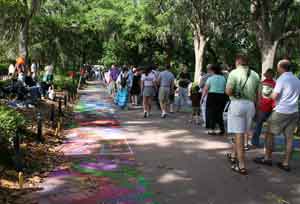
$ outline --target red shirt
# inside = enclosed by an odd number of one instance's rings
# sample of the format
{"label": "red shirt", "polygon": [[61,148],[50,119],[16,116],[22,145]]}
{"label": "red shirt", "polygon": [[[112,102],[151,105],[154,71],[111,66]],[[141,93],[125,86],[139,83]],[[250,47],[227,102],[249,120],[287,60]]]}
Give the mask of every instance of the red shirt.
{"label": "red shirt", "polygon": [[275,102],[271,97],[271,95],[275,86],[276,82],[272,79],[264,79],[266,80],[262,81],[262,92],[259,105],[259,110],[263,112],[272,112],[272,111],[275,106]]}

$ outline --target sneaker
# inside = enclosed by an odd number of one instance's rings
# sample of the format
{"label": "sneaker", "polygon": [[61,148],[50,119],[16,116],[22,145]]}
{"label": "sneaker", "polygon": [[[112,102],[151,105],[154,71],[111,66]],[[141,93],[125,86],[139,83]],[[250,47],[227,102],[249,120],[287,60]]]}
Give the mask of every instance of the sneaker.
{"label": "sneaker", "polygon": [[213,130],[209,129],[205,131],[206,134],[210,134],[212,131]]}
{"label": "sneaker", "polygon": [[164,113],[161,115],[162,116],[160,117],[165,119],[167,115],[168,114]]}
{"label": "sneaker", "polygon": [[216,134],[220,134],[222,132],[220,131],[222,130],[218,129],[213,132]]}

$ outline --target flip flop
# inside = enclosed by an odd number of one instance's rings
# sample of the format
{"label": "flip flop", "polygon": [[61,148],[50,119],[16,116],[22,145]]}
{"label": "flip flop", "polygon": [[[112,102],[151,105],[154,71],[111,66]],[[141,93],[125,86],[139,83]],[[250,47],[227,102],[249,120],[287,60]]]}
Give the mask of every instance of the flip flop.
{"label": "flip flop", "polygon": [[235,172],[245,176],[249,175],[248,174],[248,173],[246,169],[247,168],[240,168],[238,163],[237,163],[233,165],[232,165],[231,169]]}
{"label": "flip flop", "polygon": [[273,165],[272,160],[267,160],[263,157],[258,157],[253,160],[253,161],[258,164],[269,166],[272,166]]}
{"label": "flip flop", "polygon": [[278,169],[279,167],[282,171],[283,170],[287,172],[290,172],[291,170],[291,168],[287,165],[282,165],[284,164],[280,162],[278,164],[277,162]]}

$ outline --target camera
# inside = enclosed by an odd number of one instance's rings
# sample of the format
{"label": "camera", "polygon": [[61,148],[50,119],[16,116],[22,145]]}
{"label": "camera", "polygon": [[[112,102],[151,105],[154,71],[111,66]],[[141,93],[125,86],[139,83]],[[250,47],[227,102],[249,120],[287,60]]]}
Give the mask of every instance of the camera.
{"label": "camera", "polygon": [[242,96],[241,92],[236,92],[234,95],[234,97],[238,99],[242,98]]}

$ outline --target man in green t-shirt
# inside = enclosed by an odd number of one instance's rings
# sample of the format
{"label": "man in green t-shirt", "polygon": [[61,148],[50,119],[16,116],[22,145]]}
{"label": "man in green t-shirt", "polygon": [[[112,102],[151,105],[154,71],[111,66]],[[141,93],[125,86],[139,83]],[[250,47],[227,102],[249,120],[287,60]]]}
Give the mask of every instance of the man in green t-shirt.
{"label": "man in green t-shirt", "polygon": [[226,90],[227,95],[230,96],[231,102],[228,112],[228,133],[235,134],[235,141],[233,145],[233,150],[232,154],[229,154],[228,157],[233,164],[232,169],[237,172],[246,176],[247,172],[245,165],[244,139],[246,134],[250,131],[252,121],[255,115],[255,104],[257,97],[260,81],[259,75],[248,67],[248,60],[246,56],[242,55],[238,55],[236,59],[236,69],[230,73],[227,81]]}

